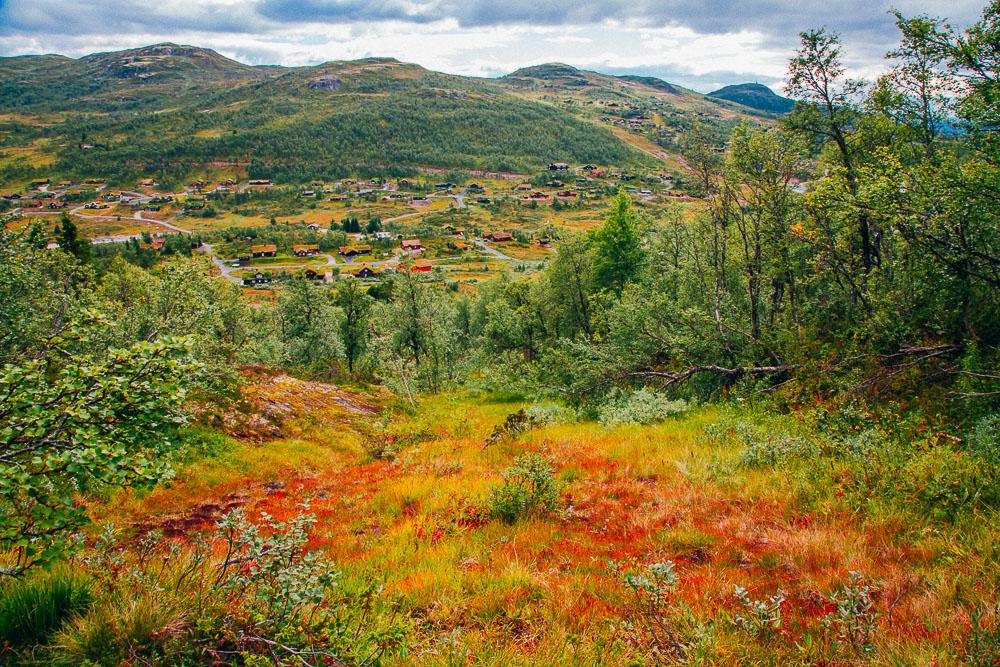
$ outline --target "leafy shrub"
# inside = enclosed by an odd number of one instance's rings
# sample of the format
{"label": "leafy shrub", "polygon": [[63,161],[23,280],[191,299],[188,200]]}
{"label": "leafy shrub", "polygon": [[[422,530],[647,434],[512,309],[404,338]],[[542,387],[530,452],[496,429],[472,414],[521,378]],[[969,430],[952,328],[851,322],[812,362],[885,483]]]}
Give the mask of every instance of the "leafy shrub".
{"label": "leafy shrub", "polygon": [[742,613],[734,617],[733,622],[735,626],[743,629],[755,637],[760,637],[772,634],[779,630],[782,623],[781,606],[785,600],[784,594],[780,589],[765,602],[752,599],[744,588],[736,585],[734,593],[742,609]]}
{"label": "leafy shrub", "polygon": [[848,402],[843,404],[832,406],[821,405],[810,411],[807,415],[807,420],[817,431],[833,438],[839,439],[851,434],[865,430],[873,426],[873,420],[867,409],[855,402]]}
{"label": "leafy shrub", "polygon": [[745,421],[738,421],[732,424],[720,423],[707,425],[704,430],[707,437],[717,442],[732,442],[740,447],[739,461],[741,465],[748,467],[772,466],[782,462],[814,455],[819,452],[817,446],[808,438],[789,434],[772,427],[762,428]]}
{"label": "leafy shrub", "polygon": [[491,513],[508,523],[514,523],[520,518],[532,515],[541,515],[555,511],[558,504],[558,492],[559,484],[549,463],[543,456],[536,454],[526,454],[516,458],[513,465],[502,473],[503,484],[492,491],[488,504]]}
{"label": "leafy shrub", "polygon": [[315,517],[305,514],[281,522],[263,514],[261,524],[251,523],[239,510],[223,517],[212,536],[196,538],[190,548],[163,542],[154,532],[137,543],[120,544],[113,530],[106,531],[84,564],[98,580],[98,594],[89,613],[77,616],[55,636],[48,660],[53,664],[286,664],[306,662],[310,664],[373,664],[400,648],[409,632],[407,620],[398,618],[398,605],[386,605],[377,582],[364,582],[346,591],[340,584],[340,572],[329,562],[304,548]]}
{"label": "leafy shrub", "polygon": [[851,571],[849,582],[839,591],[830,597],[830,601],[836,605],[836,610],[824,617],[824,623],[835,632],[837,645],[847,647],[859,655],[871,653],[874,651],[874,638],[877,628],[877,615],[872,596],[871,588],[865,583],[860,572]]}
{"label": "leafy shrub", "polygon": [[575,421],[576,415],[572,409],[553,403],[537,403],[531,405],[525,409],[525,415],[532,424],[538,426],[553,425]]}
{"label": "leafy shrub", "polygon": [[610,562],[609,567],[618,577],[630,594],[631,599],[621,623],[616,628],[619,635],[629,644],[648,654],[649,661],[654,664],[672,663],[682,659],[685,664],[713,664],[714,626],[697,622],[690,609],[678,602],[674,595],[680,580],[673,562],[669,560],[650,564],[639,570],[625,570],[622,563]]}
{"label": "leafy shrub", "polygon": [[683,400],[672,400],[662,394],[646,388],[642,388],[627,395],[613,399],[599,409],[599,421],[606,426],[613,426],[623,424],[652,424],[661,422],[671,417],[685,412],[689,407],[688,403]]}
{"label": "leafy shrub", "polygon": [[993,667],[1000,663],[1000,625],[996,620],[1000,615],[1000,605],[996,605],[992,611],[993,620],[992,627],[987,621],[988,614],[987,609],[984,605],[980,605],[971,613],[971,628],[965,644],[965,664],[971,667]]}
{"label": "leafy shrub", "polygon": [[176,428],[187,420],[180,407],[200,366],[192,360],[190,340],[167,337],[110,350],[103,343],[112,333],[111,318],[91,313],[48,341],[50,358],[36,358],[18,365],[5,364],[0,369],[0,467],[0,551],[12,554],[0,567],[10,575],[57,557],[73,545],[72,531],[88,520],[85,509],[74,500],[79,492],[128,486],[147,487],[171,475],[167,457],[177,450]]}
{"label": "leafy shrub", "polygon": [[992,466],[1000,467],[1000,413],[994,413],[979,420],[972,431],[969,438],[969,451],[979,457]]}
{"label": "leafy shrub", "polygon": [[940,520],[955,520],[962,511],[974,507],[979,504],[994,505],[1000,502],[1000,489],[996,483],[995,472],[981,459],[947,447],[939,446],[929,451],[913,456],[899,466],[897,487],[911,502],[915,501],[928,514]]}
{"label": "leafy shrub", "polygon": [[86,608],[92,600],[92,582],[86,577],[67,568],[58,568],[48,572],[39,572],[22,579],[12,580],[0,589],[0,645],[22,646],[44,642],[71,615]]}

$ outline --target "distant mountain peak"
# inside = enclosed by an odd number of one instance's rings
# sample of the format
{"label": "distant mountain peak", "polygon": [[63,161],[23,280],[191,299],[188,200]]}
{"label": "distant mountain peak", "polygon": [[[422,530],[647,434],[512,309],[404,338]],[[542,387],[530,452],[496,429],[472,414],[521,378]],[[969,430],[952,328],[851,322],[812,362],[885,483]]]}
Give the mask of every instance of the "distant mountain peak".
{"label": "distant mountain peak", "polygon": [[617,78],[626,81],[639,84],[664,92],[671,94],[680,94],[678,88],[672,84],[664,80],[657,77],[634,75],[618,75]]}
{"label": "distant mountain peak", "polygon": [[553,62],[536,65],[528,66],[516,70],[502,78],[533,78],[540,79],[575,78],[582,78],[584,75],[583,71],[573,66],[563,63]]}
{"label": "distant mountain peak", "polygon": [[770,113],[784,114],[790,112],[794,104],[794,100],[777,95],[773,90],[757,82],[729,85],[708,94],[710,98],[725,100]]}

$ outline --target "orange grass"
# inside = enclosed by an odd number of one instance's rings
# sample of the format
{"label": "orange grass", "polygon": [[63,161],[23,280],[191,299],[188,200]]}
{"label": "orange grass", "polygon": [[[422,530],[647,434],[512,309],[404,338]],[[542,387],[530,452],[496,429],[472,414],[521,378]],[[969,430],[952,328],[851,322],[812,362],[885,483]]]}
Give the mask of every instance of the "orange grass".
{"label": "orange grass", "polygon": [[[549,426],[484,449],[483,443],[492,428],[519,405],[478,401],[462,394],[422,399],[413,416],[338,412],[330,420],[314,414],[337,406],[308,403],[289,408],[285,430],[295,435],[263,442],[239,441],[223,455],[182,467],[176,480],[143,496],[128,494],[92,508],[97,519],[128,523],[138,528],[167,527],[176,535],[202,528],[232,506],[289,518],[307,498],[318,521],[310,543],[352,573],[381,576],[389,592],[401,594],[418,623],[412,659],[439,665],[470,661],[488,664],[626,664],[630,650],[614,640],[612,627],[622,616],[627,595],[606,563],[624,560],[639,566],[670,558],[681,576],[676,600],[702,619],[714,619],[717,664],[767,664],[778,654],[798,664],[854,664],[856,657],[836,652],[825,638],[822,617],[833,609],[828,597],[857,569],[874,586],[879,613],[878,650],[874,661],[890,664],[957,664],[974,602],[996,603],[996,523],[988,521],[966,531],[915,525],[898,516],[868,516],[831,492],[800,496],[794,471],[723,472],[735,453],[701,438],[701,427],[725,415],[711,407],[658,426],[605,428],[593,423]],[[508,525],[490,517],[483,503],[515,455],[529,451],[548,455],[562,481],[561,515]],[[760,600],[780,589],[785,592],[784,623],[777,636],[765,642],[741,636],[728,620],[738,611],[732,589],[739,584]],[[406,443],[392,461],[371,460],[364,449],[368,439],[388,437]],[[251,384],[247,394],[258,399],[268,384]]]}

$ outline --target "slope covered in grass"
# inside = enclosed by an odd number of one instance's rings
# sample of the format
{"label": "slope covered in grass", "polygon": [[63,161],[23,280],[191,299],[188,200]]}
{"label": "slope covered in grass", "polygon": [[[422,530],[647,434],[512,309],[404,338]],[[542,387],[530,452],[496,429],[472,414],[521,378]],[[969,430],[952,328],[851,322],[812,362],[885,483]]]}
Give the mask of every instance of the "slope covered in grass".
{"label": "slope covered in grass", "polygon": [[[76,60],[57,56],[0,57],[0,110],[21,114],[32,122],[12,124],[11,146],[44,134],[58,175],[125,181],[139,173],[178,180],[215,162],[250,168],[251,176],[292,180],[339,177],[361,173],[409,173],[417,166],[502,171],[530,171],[554,161],[628,166],[653,163],[606,130],[555,107],[515,95],[500,81],[443,74],[387,58],[340,61],[302,68],[251,67],[201,48],[165,44],[118,52],[95,54]],[[36,126],[51,125],[44,133]]]}
{"label": "slope covered in grass", "polygon": [[[887,498],[860,498],[838,466],[814,466],[787,453],[812,432],[795,418],[778,420],[728,408],[700,408],[659,425],[606,427],[591,421],[544,425],[505,435],[485,446],[495,427],[522,406],[460,394],[423,399],[413,409],[347,416],[335,405],[333,422],[312,404],[267,443],[236,440],[209,457],[182,468],[176,482],[145,495],[94,506],[95,515],[137,531],[160,530],[182,545],[231,510],[286,520],[307,510],[317,521],[307,544],[341,567],[349,589],[362,581],[378,581],[407,622],[405,654],[397,654],[396,663],[452,664],[456,660],[503,664],[620,664],[649,658],[652,651],[698,664],[766,664],[781,659],[796,664],[925,664],[944,657],[946,665],[967,655],[973,615],[997,603],[989,572],[996,573],[996,523],[927,524]],[[539,454],[550,464],[558,495],[554,511],[528,514],[509,524],[490,509],[509,467],[526,454]],[[841,637],[837,601],[850,587],[854,572],[873,608],[856,619],[871,635],[855,646]],[[651,618],[645,589],[634,584],[650,565],[668,563],[677,579]],[[763,614],[748,626],[749,608],[739,601],[738,586],[754,601],[782,596],[777,622]],[[763,422],[777,435],[756,442],[746,435]],[[672,645],[659,622],[668,620]]]}

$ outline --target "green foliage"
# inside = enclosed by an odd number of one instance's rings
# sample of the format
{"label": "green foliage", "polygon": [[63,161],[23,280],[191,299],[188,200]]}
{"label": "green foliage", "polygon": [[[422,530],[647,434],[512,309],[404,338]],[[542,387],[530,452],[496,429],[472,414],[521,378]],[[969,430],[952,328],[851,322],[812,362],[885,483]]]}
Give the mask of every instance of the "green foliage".
{"label": "green foliage", "polygon": [[834,631],[838,644],[858,655],[871,654],[874,650],[874,641],[877,630],[877,615],[870,586],[865,584],[861,572],[851,571],[849,582],[831,597],[830,601],[836,605],[836,609],[825,617],[824,622]]}
{"label": "green foliage", "polygon": [[1000,469],[1000,413],[995,413],[981,418],[976,424],[969,436],[968,450],[994,468]]}
{"label": "green foliage", "polygon": [[74,614],[82,612],[89,606],[93,598],[93,583],[86,575],[63,565],[47,571],[38,571],[20,579],[7,580],[0,588],[0,644],[18,648],[29,645],[46,643],[55,631]]}
{"label": "green foliage", "polygon": [[513,465],[501,473],[503,484],[492,491],[487,504],[492,514],[508,523],[514,523],[519,519],[534,516],[543,516],[557,510],[559,484],[550,463],[540,454],[525,454],[516,458]]}
{"label": "green foliage", "polygon": [[661,393],[646,388],[642,388],[633,392],[616,397],[609,397],[607,401],[602,404],[598,412],[600,422],[607,426],[614,426],[624,424],[652,424],[660,422],[684,412],[688,409],[688,403],[683,400],[673,400]]}
{"label": "green foliage", "polygon": [[740,421],[730,424],[710,424],[705,427],[706,435],[716,440],[727,439],[738,444],[740,448],[739,459],[741,465],[752,468],[765,466],[788,465],[797,460],[818,455],[819,450],[814,442],[808,437],[788,434],[771,423],[761,427],[745,421]]}
{"label": "green foliage", "polygon": [[620,293],[626,283],[638,276],[641,270],[644,256],[636,219],[629,195],[622,189],[616,197],[602,227],[594,235],[593,241],[595,250],[593,270],[595,283],[598,288]]}
{"label": "green foliage", "polygon": [[168,337],[151,342],[145,341],[121,348],[104,349],[101,343],[112,323],[93,312],[49,341],[49,357],[0,368],[0,425],[0,550],[14,554],[13,562],[3,567],[14,574],[33,564],[50,560],[69,544],[71,531],[87,520],[84,508],[75,500],[78,493],[122,486],[148,486],[169,477],[168,455],[179,445],[175,429],[185,420],[181,408],[191,376],[196,370],[186,341]]}
{"label": "green foliage", "polygon": [[609,562],[609,569],[618,576],[630,596],[623,618],[616,629],[616,634],[653,664],[680,662],[687,664],[712,664],[714,657],[715,628],[711,625],[696,622],[690,609],[676,600],[676,590],[680,582],[674,562],[669,560],[650,564],[639,570],[625,570],[625,563]]}
{"label": "green foliage", "polygon": [[60,218],[60,222],[56,232],[56,241],[61,249],[65,252],[72,255],[82,262],[88,261],[91,253],[91,249],[89,240],[81,237],[75,224],[67,214],[63,213]]}
{"label": "green foliage", "polygon": [[534,403],[523,410],[530,423],[541,426],[552,425],[575,422],[578,417],[575,411],[571,408],[553,403]]}
{"label": "green foliage", "polygon": [[362,358],[367,348],[370,325],[371,311],[374,301],[355,280],[348,280],[344,286],[336,292],[335,302],[342,312],[340,331],[349,372],[354,373],[356,365]]}
{"label": "green foliage", "polygon": [[[972,625],[965,645],[965,662],[972,667],[990,667],[1000,662],[1000,627],[994,623],[991,628],[987,620],[988,612],[984,605],[980,605],[970,614]],[[996,618],[997,610],[993,609],[993,617]]]}
{"label": "green foliage", "polygon": [[760,601],[752,599],[744,588],[736,585],[734,593],[742,611],[733,618],[734,625],[755,637],[763,637],[772,635],[782,628],[781,606],[786,598],[780,589],[766,601]]}
{"label": "green foliage", "polygon": [[78,287],[92,276],[91,268],[78,265],[65,252],[40,249],[21,236],[0,231],[0,304],[0,358],[12,360],[23,355],[34,357],[44,348],[49,337],[58,333],[65,325],[67,312],[73,312],[81,299]]}
{"label": "green foliage", "polygon": [[462,347],[461,332],[455,325],[458,315],[454,301],[444,292],[424,282],[413,272],[403,271],[391,280],[391,299],[376,310],[373,319],[377,324],[373,339],[382,378],[392,388],[411,399],[416,390],[438,392],[457,378],[458,356]]}
{"label": "green foliage", "polygon": [[307,656],[316,663],[370,665],[402,649],[409,630],[408,622],[399,616],[395,605],[387,604],[378,585],[371,581],[344,582],[338,569],[304,548],[315,518],[306,513],[281,522],[265,515],[255,524],[238,511],[223,517],[212,535],[184,548],[151,532],[135,545],[120,542],[116,531],[108,526],[84,566],[98,580],[92,607],[66,624],[57,634],[46,651],[51,664],[117,664],[123,661],[178,665],[238,660],[243,664],[281,664]]}
{"label": "green foliage", "polygon": [[[337,324],[339,317],[335,302],[327,288],[313,284],[305,280],[292,280],[280,294],[278,312],[284,355],[283,363],[318,373],[328,371],[329,367],[343,356],[343,344]],[[352,353],[356,355],[359,351],[355,348]]]}

